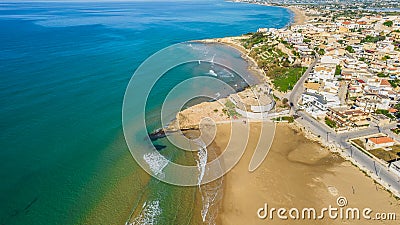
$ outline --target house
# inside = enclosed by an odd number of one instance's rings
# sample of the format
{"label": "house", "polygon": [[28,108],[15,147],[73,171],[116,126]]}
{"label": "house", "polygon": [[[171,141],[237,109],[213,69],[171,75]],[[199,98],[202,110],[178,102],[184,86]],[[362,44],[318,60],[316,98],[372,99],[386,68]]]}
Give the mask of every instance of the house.
{"label": "house", "polygon": [[337,126],[340,130],[344,130],[356,127],[357,128],[363,127],[367,127],[369,126],[370,114],[359,109],[334,108],[329,108],[328,110],[327,117],[331,120],[335,122]]}
{"label": "house", "polygon": [[304,107],[306,112],[313,116],[315,118],[326,115],[327,109],[327,102],[321,94],[307,92],[302,94],[302,103]]}
{"label": "house", "polygon": [[371,137],[366,139],[366,141],[365,146],[366,150],[371,150],[381,148],[387,148],[392,146],[396,143],[395,142],[392,138],[384,136],[382,137]]}
{"label": "house", "polygon": [[391,107],[389,107],[390,103],[390,98],[387,97],[382,95],[370,94],[366,94],[356,99],[355,104],[356,109],[360,109],[366,112],[374,112],[379,109],[387,110]]}

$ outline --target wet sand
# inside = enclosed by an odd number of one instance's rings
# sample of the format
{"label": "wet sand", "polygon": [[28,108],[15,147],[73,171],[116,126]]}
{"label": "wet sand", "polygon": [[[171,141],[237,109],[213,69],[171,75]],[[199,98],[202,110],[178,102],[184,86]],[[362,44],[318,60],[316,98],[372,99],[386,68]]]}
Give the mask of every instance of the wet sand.
{"label": "wet sand", "polygon": [[[260,123],[251,123],[249,142],[245,153],[239,162],[224,178],[224,194],[221,209],[218,216],[218,224],[230,225],[253,224],[289,224],[294,222],[300,224],[399,224],[400,210],[400,201],[395,199],[391,194],[374,183],[372,179],[366,176],[357,168],[336,155],[323,148],[318,144],[305,138],[303,134],[286,124],[277,126],[276,134],[270,151],[266,159],[257,170],[251,173],[247,169],[258,139],[258,135],[260,131]],[[301,208],[308,207],[313,207],[319,210],[330,205],[337,207],[336,199],[340,196],[345,196],[348,200],[348,207],[370,208],[376,212],[397,212],[397,221],[352,220],[348,221],[326,219],[322,220],[279,220],[279,218],[262,220],[257,217],[257,210],[266,203],[271,207],[279,208],[283,207],[289,209],[293,207]],[[226,147],[231,135],[230,124],[218,125],[217,135],[213,144],[222,149]],[[231,137],[234,141],[242,137]]]}

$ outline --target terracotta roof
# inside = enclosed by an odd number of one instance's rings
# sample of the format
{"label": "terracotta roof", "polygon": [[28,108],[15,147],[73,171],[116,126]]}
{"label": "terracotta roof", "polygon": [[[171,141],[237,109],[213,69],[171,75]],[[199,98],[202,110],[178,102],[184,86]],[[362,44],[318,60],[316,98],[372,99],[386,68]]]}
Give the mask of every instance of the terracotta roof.
{"label": "terracotta roof", "polygon": [[394,113],[398,111],[398,110],[394,108],[390,108],[388,111],[391,113]]}
{"label": "terracotta roof", "polygon": [[352,22],[346,21],[345,22],[341,22],[343,23],[341,24],[348,25]]}
{"label": "terracotta roof", "polygon": [[395,141],[392,138],[388,137],[374,137],[370,138],[367,138],[371,141],[376,144],[378,144],[391,143]]}
{"label": "terracotta roof", "polygon": [[388,80],[384,79],[382,79],[380,83],[380,85],[390,86],[390,82],[389,84]]}
{"label": "terracotta roof", "polygon": [[357,82],[360,83],[365,83],[365,81],[364,80],[358,79]]}

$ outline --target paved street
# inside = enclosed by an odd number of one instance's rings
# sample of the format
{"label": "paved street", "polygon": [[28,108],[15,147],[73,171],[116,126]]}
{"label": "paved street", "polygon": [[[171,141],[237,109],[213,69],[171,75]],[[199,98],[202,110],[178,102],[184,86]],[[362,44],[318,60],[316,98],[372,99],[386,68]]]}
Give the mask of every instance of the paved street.
{"label": "paved street", "polygon": [[308,77],[309,73],[311,72],[313,68],[317,63],[319,61],[320,57],[317,55],[315,60],[308,68],[303,75],[298,81],[294,87],[293,88],[289,97],[289,102],[292,103],[293,103],[295,111],[297,108],[297,103],[301,96],[301,95],[304,91],[304,87],[303,85]]}

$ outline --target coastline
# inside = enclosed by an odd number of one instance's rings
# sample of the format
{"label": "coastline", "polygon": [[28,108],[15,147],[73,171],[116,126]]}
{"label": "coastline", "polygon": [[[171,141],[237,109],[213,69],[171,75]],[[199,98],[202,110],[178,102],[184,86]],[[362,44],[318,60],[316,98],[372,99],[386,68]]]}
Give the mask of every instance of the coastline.
{"label": "coastline", "polygon": [[304,22],[307,22],[309,18],[304,14],[301,10],[294,6],[288,6],[284,8],[286,8],[290,10],[293,14],[293,20],[291,24],[288,26],[302,25],[306,23]]}
{"label": "coastline", "polygon": [[[263,224],[267,222],[257,218],[256,213],[258,208],[263,206],[260,196],[265,195],[264,201],[269,202],[271,198],[279,207],[295,207],[299,205],[305,207],[309,206],[322,207],[335,203],[338,196],[348,197],[354,207],[362,207],[374,206],[376,210],[384,210],[399,213],[400,201],[384,187],[375,182],[356,165],[352,164],[352,161],[338,154],[337,150],[325,145],[319,138],[315,137],[307,130],[303,131],[301,126],[297,124],[280,125],[279,131],[290,135],[281,135],[274,139],[274,145],[272,150],[281,157],[268,157],[259,169],[261,172],[248,173],[248,165],[250,158],[251,147],[258,143],[253,140],[248,142],[246,153],[239,163],[233,170],[224,176],[222,205],[216,221],[220,224],[244,224],[248,223],[255,224]],[[192,41],[213,44],[223,44],[233,48],[242,53],[242,58],[249,63],[248,70],[263,81],[271,85],[270,81],[263,70],[258,67],[257,63],[249,54],[249,50],[245,49],[239,42],[247,36],[242,36],[207,39]],[[223,148],[233,137],[229,137],[227,124],[219,124],[218,129],[224,130],[217,133],[213,144],[219,148]],[[285,6],[293,15],[293,20],[286,26],[302,25],[310,19],[299,8],[292,6]],[[271,171],[285,171],[281,168],[282,164],[278,160],[286,160],[288,170],[283,174],[297,174],[297,176],[286,182],[279,181],[280,175]],[[340,224],[341,221],[310,222],[304,221],[300,224]],[[295,145],[290,145],[286,142],[293,140],[290,132],[294,132]],[[306,171],[300,174],[298,170],[298,166],[307,166]],[[374,224],[370,221],[357,221],[353,224]],[[307,182],[301,181],[299,177],[306,173]],[[274,224],[288,224],[284,221],[274,221]],[[369,198],[374,191],[374,199]],[[258,122],[252,122],[256,128]],[[258,128],[251,132],[257,133]],[[258,202],[257,208],[252,207]],[[268,162],[275,166],[271,168]],[[246,183],[246,188],[241,187]],[[306,147],[302,146],[305,141]],[[295,190],[291,187],[299,188]],[[273,184],[268,182],[272,180]],[[300,143],[299,147],[296,143]]]}
{"label": "coastline", "polygon": [[261,83],[267,81],[267,77],[265,75],[264,71],[258,67],[257,63],[253,58],[249,56],[249,51],[237,42],[243,39],[247,37],[243,36],[233,36],[235,37],[214,38],[210,39],[196,40],[191,41],[191,42],[195,42],[207,44],[221,44],[235,49],[241,53],[241,57],[248,63],[248,71],[252,73],[260,82]]}
{"label": "coastline", "polygon": [[[249,50],[245,49],[242,45],[238,43],[247,36],[243,35],[241,36],[235,36],[218,38],[214,38],[198,40],[193,40],[188,42],[195,42],[207,44],[222,44],[234,48],[242,54],[242,58],[249,64],[248,69],[251,73],[257,77],[261,82],[265,82],[270,85],[272,84],[270,80],[262,69],[260,69],[257,63],[253,58],[249,56]],[[291,12],[293,16],[292,20],[285,26],[303,25],[309,18],[300,10],[294,6],[279,6],[287,9]]]}

